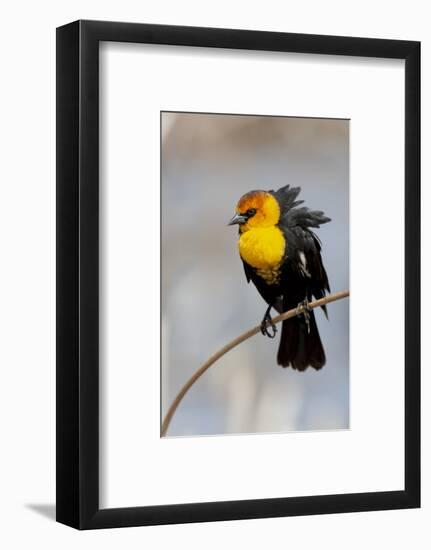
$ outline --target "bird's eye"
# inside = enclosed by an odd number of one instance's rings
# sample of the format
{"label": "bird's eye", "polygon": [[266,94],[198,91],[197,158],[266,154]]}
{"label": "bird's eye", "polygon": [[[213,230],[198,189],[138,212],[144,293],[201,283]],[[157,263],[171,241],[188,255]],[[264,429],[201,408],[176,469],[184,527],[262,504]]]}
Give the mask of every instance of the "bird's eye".
{"label": "bird's eye", "polygon": [[254,216],[256,213],[256,209],[252,208],[250,209],[248,209],[246,213],[248,217]]}

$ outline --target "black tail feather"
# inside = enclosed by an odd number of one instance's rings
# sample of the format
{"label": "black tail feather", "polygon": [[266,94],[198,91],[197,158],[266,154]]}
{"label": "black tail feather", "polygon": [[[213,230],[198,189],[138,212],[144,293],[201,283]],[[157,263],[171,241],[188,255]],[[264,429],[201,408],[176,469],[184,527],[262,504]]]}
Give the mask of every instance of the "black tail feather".
{"label": "black tail feather", "polygon": [[280,341],[277,359],[279,365],[286,367],[290,366],[295,370],[304,371],[309,365],[317,370],[323,367],[326,361],[325,353],[322,344],[315,319],[314,312],[310,310],[309,315],[309,332],[304,316],[302,315],[283,321]]}

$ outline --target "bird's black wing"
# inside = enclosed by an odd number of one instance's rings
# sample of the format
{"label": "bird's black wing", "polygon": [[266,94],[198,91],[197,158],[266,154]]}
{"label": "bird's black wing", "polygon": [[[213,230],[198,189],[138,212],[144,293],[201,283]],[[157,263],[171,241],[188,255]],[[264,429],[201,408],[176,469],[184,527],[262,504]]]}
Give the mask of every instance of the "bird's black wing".
{"label": "bird's black wing", "polygon": [[289,227],[293,227],[298,226],[304,229],[315,228],[319,228],[321,224],[327,223],[332,220],[321,211],[310,210],[308,207],[301,207],[299,208],[292,208],[288,210],[284,210],[282,213],[280,223]]}
{"label": "bird's black wing", "polygon": [[[321,224],[329,222],[330,218],[324,215],[323,211],[314,211],[304,207],[297,207],[297,187],[286,191],[282,189],[276,192],[281,196],[281,190],[284,194],[285,202],[282,206],[282,210],[279,225],[284,234],[286,241],[286,256],[285,260],[287,280],[293,275],[300,278],[311,294],[317,299],[324,298],[326,291],[330,291],[327,274],[322,262],[320,241],[311,228],[319,228]],[[326,306],[322,307],[326,315]]]}
{"label": "bird's black wing", "polygon": [[281,208],[280,217],[280,224],[289,227],[299,226],[305,229],[312,227],[315,228],[319,228],[319,226],[332,220],[328,217],[321,211],[313,211],[306,207],[297,208],[305,201],[301,200],[296,200],[301,191],[300,187],[291,187],[287,185],[275,191],[269,191],[276,199]]}
{"label": "bird's black wing", "polygon": [[[315,298],[319,299],[324,297],[326,292],[330,292],[330,287],[326,271],[324,267],[321,255],[321,245],[317,236],[310,229],[304,230],[305,236],[304,240],[305,242],[304,252],[308,269],[311,275],[310,281],[311,291]],[[327,316],[326,305],[322,308]]]}
{"label": "bird's black wing", "polygon": [[247,282],[248,284],[252,279],[253,271],[252,267],[243,260],[242,261],[244,267],[244,271],[246,276]]}
{"label": "bird's black wing", "polygon": [[305,201],[301,200],[297,201],[296,199],[302,189],[299,187],[292,187],[291,189],[289,184],[275,191],[271,190],[269,191],[276,199],[278,203],[281,207],[281,214],[282,216],[289,210],[303,203]]}
{"label": "bird's black wing", "polygon": [[[282,277],[287,293],[292,295],[292,299],[297,303],[303,300],[307,295],[310,300],[313,296],[317,299],[323,298],[330,289],[327,273],[324,267],[321,255],[321,246],[318,237],[309,229],[304,229],[299,226],[290,227],[280,226],[284,234],[286,242],[285,258],[283,265],[283,275]],[[326,315],[326,306],[322,307]]]}

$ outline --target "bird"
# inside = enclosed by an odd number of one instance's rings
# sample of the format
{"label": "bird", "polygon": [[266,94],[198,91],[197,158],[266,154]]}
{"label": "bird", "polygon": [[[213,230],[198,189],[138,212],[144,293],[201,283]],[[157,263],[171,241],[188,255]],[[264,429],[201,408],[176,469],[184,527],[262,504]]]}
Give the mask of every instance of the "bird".
{"label": "bird", "polygon": [[[266,302],[268,306],[260,326],[262,334],[274,339],[277,329],[269,312],[274,308],[279,314],[296,307],[297,315],[282,322],[282,327],[276,363],[283,367],[290,367],[299,371],[304,371],[309,367],[319,370],[326,364],[326,358],[313,310],[307,306],[313,297],[317,299],[323,298],[330,289],[328,278],[322,259],[322,243],[313,230],[332,220],[319,210],[311,210],[303,205],[304,200],[296,200],[302,188],[286,185],[276,191],[255,190],[247,192],[238,201],[235,214],[227,225],[239,225],[238,247],[248,284],[251,280],[259,293]],[[325,304],[322,308],[327,319],[328,317]]]}

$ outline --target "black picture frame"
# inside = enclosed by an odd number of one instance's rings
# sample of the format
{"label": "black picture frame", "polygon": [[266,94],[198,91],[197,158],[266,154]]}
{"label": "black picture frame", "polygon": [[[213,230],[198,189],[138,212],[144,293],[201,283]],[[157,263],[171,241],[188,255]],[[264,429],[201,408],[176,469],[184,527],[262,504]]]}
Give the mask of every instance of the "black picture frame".
{"label": "black picture frame", "polygon": [[[420,507],[420,42],[222,29],[89,21],[77,21],[57,29],[57,360],[57,521],[79,529],[86,529],[302,515],[410,508]],[[405,489],[398,491],[328,495],[106,509],[99,509],[99,264],[99,45],[101,41],[126,42],[236,49],[401,59],[405,60]]]}

